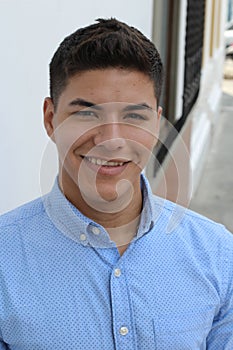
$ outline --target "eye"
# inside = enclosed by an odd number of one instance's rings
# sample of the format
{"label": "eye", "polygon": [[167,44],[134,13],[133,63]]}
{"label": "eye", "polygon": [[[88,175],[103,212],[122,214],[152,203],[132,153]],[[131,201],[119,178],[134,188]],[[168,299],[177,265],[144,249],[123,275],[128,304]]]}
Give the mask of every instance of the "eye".
{"label": "eye", "polygon": [[124,118],[125,119],[136,120],[140,120],[144,121],[148,119],[144,116],[144,115],[136,113],[129,113],[125,115]]}
{"label": "eye", "polygon": [[96,112],[89,110],[80,110],[80,111],[73,113],[73,115],[78,117],[85,118],[98,118],[98,114],[97,116]]}

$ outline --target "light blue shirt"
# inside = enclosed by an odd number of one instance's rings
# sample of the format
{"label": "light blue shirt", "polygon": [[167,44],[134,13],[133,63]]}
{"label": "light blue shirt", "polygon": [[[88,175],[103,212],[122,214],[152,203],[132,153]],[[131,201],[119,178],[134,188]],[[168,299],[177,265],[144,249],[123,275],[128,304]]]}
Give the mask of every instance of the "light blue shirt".
{"label": "light blue shirt", "polygon": [[51,193],[2,216],[0,221],[0,349],[25,350],[87,350],[91,349],[100,350],[233,350],[233,236],[221,225],[215,223],[197,214],[154,196],[146,180],[142,176],[143,208],[140,224],[137,234],[121,258],[116,247],[102,227],[81,214],[62,194],[56,181]]}

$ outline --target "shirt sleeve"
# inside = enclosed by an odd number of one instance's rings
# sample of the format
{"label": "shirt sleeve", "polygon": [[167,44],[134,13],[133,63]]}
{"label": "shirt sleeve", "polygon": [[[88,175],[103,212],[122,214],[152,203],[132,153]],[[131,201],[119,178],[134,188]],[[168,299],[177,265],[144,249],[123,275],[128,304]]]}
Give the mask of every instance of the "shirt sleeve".
{"label": "shirt sleeve", "polygon": [[233,236],[230,232],[229,234],[228,246],[221,252],[224,253],[224,262],[223,273],[222,288],[224,291],[224,295],[222,299],[222,305],[218,314],[215,318],[213,322],[212,328],[207,339],[207,349],[210,350],[222,349],[227,350],[233,350],[233,242]]}

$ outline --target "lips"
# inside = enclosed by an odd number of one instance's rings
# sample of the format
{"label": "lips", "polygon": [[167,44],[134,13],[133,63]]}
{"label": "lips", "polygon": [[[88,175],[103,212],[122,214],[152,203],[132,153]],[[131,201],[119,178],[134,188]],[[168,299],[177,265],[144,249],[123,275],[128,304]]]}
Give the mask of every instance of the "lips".
{"label": "lips", "polygon": [[93,164],[101,166],[115,167],[116,166],[121,166],[126,162],[120,161],[109,161],[98,158],[90,157],[85,157],[87,160]]}
{"label": "lips", "polygon": [[81,156],[84,160],[86,165],[91,169],[99,174],[105,175],[109,175],[111,176],[120,174],[127,166],[130,162],[131,161],[125,161],[121,159],[106,160],[101,158],[93,157]]}

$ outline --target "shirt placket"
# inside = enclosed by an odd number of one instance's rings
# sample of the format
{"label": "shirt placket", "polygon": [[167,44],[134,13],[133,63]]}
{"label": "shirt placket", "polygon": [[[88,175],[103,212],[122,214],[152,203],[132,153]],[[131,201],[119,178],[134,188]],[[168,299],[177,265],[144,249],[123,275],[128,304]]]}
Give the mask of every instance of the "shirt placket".
{"label": "shirt placket", "polygon": [[127,289],[127,282],[124,270],[121,265],[118,265],[113,268],[111,276],[110,290],[111,296],[111,303],[113,322],[113,330],[116,350],[130,350],[128,349],[136,350],[134,328],[132,320],[133,317],[131,309],[129,295]]}

